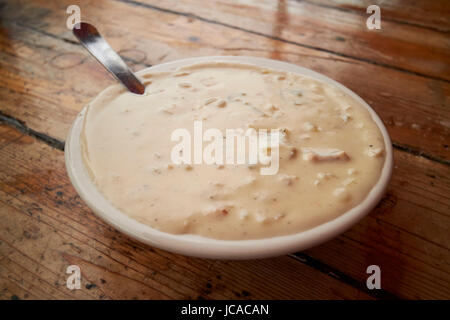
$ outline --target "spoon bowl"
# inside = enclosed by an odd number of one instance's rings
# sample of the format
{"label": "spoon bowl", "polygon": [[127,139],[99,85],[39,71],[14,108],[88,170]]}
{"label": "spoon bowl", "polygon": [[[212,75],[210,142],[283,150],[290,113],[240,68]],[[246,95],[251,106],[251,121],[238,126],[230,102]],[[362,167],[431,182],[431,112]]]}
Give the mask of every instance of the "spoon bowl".
{"label": "spoon bowl", "polygon": [[145,91],[145,87],[139,79],[134,74],[117,53],[110,46],[93,25],[85,22],[82,22],[75,25],[73,29],[73,33],[75,36],[81,43],[91,54],[101,64],[132,93],[139,94],[143,94]]}

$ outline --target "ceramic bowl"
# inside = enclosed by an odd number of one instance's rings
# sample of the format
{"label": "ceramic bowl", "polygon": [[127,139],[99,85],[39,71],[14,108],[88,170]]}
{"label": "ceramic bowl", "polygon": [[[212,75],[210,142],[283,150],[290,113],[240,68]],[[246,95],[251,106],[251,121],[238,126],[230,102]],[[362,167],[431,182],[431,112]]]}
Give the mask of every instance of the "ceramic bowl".
{"label": "ceramic bowl", "polygon": [[73,185],[80,196],[91,209],[102,219],[117,229],[131,237],[149,245],[180,254],[197,257],[217,259],[251,259],[277,256],[291,253],[307,249],[329,240],[347,230],[370,212],[379,202],[385,191],[391,176],[393,165],[393,152],[391,142],[386,129],[379,117],[367,103],[353,92],[339,83],[323,75],[306,68],[284,62],[253,57],[233,56],[214,56],[183,59],[157,65],[139,72],[139,74],[148,70],[157,71],[168,71],[186,65],[198,62],[213,61],[228,61],[246,63],[268,68],[277,69],[304,75],[336,86],[360,102],[369,112],[383,135],[386,151],[385,162],[379,180],[362,203],[334,219],[308,230],[293,234],[260,239],[244,240],[219,240],[193,235],[178,235],[161,232],[131,218],[113,206],[97,189],[90,177],[82,160],[80,144],[80,135],[85,114],[86,108],[82,110],[76,118],[68,135],[65,147],[65,157],[68,174]]}

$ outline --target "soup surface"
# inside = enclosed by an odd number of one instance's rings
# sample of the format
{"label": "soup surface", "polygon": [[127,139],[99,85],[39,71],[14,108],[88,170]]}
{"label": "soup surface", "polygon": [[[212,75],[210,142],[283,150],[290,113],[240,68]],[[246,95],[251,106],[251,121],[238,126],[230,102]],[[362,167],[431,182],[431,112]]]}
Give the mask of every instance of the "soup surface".
{"label": "soup surface", "polygon": [[[112,86],[103,92],[89,105],[82,131],[83,160],[93,180],[100,191],[113,205],[134,219],[165,232],[178,234],[189,233],[217,239],[254,239],[289,234],[308,229],[333,219],[362,202],[379,179],[385,159],[385,149],[382,134],[366,108],[338,88],[301,75],[244,64],[221,62],[210,62],[190,65],[171,72],[148,72],[140,75],[146,85],[146,93],[141,96],[127,92],[120,85]],[[236,160],[242,144],[228,145],[227,128],[258,139],[257,154],[266,156],[266,162],[250,163],[250,138],[245,143],[245,164]],[[177,130],[191,134],[191,141],[173,138]],[[204,154],[216,155],[215,163],[206,163]],[[262,174],[262,168],[275,168],[275,174]],[[223,158],[219,157],[219,149],[212,149],[213,142],[221,147]],[[208,139],[205,135],[209,128],[216,134]],[[189,148],[180,149],[181,143],[190,143]],[[272,133],[276,131],[279,142],[278,146]],[[193,161],[179,163],[181,158]],[[259,136],[265,129],[268,136]]]}

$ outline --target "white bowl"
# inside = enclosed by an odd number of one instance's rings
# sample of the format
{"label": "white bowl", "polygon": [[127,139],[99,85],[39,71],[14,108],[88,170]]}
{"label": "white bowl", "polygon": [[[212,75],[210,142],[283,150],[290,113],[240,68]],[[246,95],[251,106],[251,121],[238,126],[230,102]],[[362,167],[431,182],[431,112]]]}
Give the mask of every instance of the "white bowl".
{"label": "white bowl", "polygon": [[80,196],[93,211],[100,217],[115,228],[130,236],[144,243],[169,251],[196,257],[220,259],[247,259],[262,258],[282,255],[310,248],[326,241],[342,233],[356,223],[370,212],[380,200],[386,189],[393,169],[393,152],[391,142],[386,129],[379,117],[366,102],[353,92],[339,83],[323,75],[299,66],[279,61],[252,57],[214,56],[183,59],[161,64],[138,72],[138,74],[150,69],[156,71],[167,71],[182,66],[198,62],[211,61],[228,61],[248,63],[268,68],[278,69],[308,76],[336,86],[353,97],[368,109],[373,119],[378,126],[383,136],[386,150],[385,162],[379,180],[362,203],[334,219],[308,230],[293,234],[268,238],[248,240],[219,240],[193,235],[178,235],[161,232],[131,218],[113,206],[97,189],[86,170],[82,158],[80,144],[80,135],[86,108],[79,113],[68,135],[65,146],[65,157],[67,170],[71,181]]}

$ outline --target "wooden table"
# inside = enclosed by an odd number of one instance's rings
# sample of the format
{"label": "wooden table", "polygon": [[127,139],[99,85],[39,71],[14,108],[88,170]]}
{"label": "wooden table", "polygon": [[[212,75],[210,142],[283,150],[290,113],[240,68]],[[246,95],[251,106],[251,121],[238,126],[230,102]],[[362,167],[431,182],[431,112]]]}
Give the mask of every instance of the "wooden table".
{"label": "wooden table", "polygon": [[[0,0],[0,16],[0,298],[5,299],[359,299],[450,299],[450,293],[450,103],[450,4],[448,0],[384,1],[381,5],[381,30],[367,30],[366,25],[366,5],[383,1],[279,0],[128,0],[96,1]],[[77,113],[101,90],[115,81],[83,50],[66,26],[66,7],[76,3],[81,9],[81,19],[94,23],[113,46],[135,70],[179,58],[209,55],[249,55],[282,60],[308,67],[343,83],[370,103],[387,125],[395,150],[395,170],[387,194],[372,213],[344,234],[318,247],[293,255],[254,261],[219,261],[191,258],[170,253],[142,244],[113,229],[94,215],[77,195],[66,174],[63,151],[66,134]],[[70,291],[66,286],[66,268],[73,264],[80,266],[82,274],[82,289]],[[381,290],[368,290],[366,267],[377,264],[381,269]]]}

